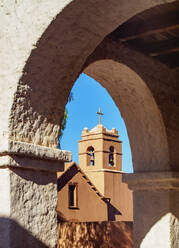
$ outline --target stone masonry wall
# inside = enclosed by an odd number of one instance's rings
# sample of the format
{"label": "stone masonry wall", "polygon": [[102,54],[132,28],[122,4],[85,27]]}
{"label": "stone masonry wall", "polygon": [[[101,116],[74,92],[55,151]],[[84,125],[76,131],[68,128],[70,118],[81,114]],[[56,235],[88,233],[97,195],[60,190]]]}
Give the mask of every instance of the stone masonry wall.
{"label": "stone masonry wall", "polygon": [[[23,227],[21,228],[15,228],[13,223],[11,224],[12,232],[10,232],[11,248],[23,247],[21,246],[24,242],[25,247],[32,247],[36,248],[43,247],[54,248],[56,244],[57,238],[57,218],[55,209],[57,205],[57,197],[56,174],[44,172],[19,169],[10,169],[11,185],[11,219],[16,222],[15,226]],[[25,235],[28,231],[29,235]],[[42,243],[44,244],[42,247]]]}

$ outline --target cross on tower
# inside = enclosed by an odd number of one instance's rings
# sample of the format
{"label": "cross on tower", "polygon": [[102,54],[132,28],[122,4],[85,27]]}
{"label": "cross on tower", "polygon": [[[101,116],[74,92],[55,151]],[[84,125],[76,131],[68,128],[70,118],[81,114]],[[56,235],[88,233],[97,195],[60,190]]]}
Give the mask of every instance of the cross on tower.
{"label": "cross on tower", "polygon": [[101,108],[99,108],[99,112],[96,113],[99,115],[99,125],[101,125],[101,116],[104,115],[101,111]]}

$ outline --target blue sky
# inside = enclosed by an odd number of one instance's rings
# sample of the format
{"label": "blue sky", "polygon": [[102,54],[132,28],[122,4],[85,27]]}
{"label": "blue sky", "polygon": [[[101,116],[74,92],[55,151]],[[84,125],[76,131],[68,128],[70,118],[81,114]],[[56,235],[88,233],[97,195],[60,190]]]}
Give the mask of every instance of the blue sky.
{"label": "blue sky", "polygon": [[60,141],[61,149],[66,150],[72,151],[72,159],[78,163],[78,142],[81,138],[82,130],[87,126],[89,130],[96,126],[99,122],[99,117],[96,113],[101,106],[101,109],[104,114],[102,117],[102,124],[108,129],[116,128],[119,133],[119,139],[123,141],[122,147],[122,151],[123,155],[122,160],[122,167],[123,171],[129,172],[133,172],[132,163],[131,152],[127,132],[124,121],[121,116],[119,111],[111,97],[106,90],[100,84],[90,77],[83,73],[82,73],[74,85],[72,89],[74,100],[67,104],[68,116],[66,128],[64,132],[63,136]]}

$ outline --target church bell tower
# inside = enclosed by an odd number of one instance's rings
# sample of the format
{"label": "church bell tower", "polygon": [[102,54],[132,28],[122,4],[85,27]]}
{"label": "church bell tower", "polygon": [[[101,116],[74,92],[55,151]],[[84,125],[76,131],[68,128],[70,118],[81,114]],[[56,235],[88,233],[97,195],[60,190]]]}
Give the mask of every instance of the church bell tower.
{"label": "church bell tower", "polygon": [[103,114],[99,108],[99,112],[96,113],[99,114],[99,124],[92,129],[93,130],[88,130],[88,128],[84,128],[81,135],[82,139],[79,142],[79,165],[82,169],[87,175],[101,193],[109,198],[111,193],[107,193],[107,184],[113,183],[113,173],[120,173],[122,169],[122,143],[119,139],[118,131],[114,128],[111,130],[107,130],[101,123],[101,116]]}

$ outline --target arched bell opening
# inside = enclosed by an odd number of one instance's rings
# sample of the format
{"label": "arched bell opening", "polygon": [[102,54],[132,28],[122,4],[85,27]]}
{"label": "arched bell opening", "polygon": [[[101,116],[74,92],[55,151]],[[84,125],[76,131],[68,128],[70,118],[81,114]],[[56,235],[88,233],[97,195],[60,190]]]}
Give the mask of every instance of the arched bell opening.
{"label": "arched bell opening", "polygon": [[114,156],[114,148],[115,147],[111,146],[109,148],[109,166],[115,166],[115,162],[113,161],[115,161]]}
{"label": "arched bell opening", "polygon": [[89,148],[88,146],[87,153],[87,166],[94,166],[95,164],[95,151],[93,147],[91,145]]}

